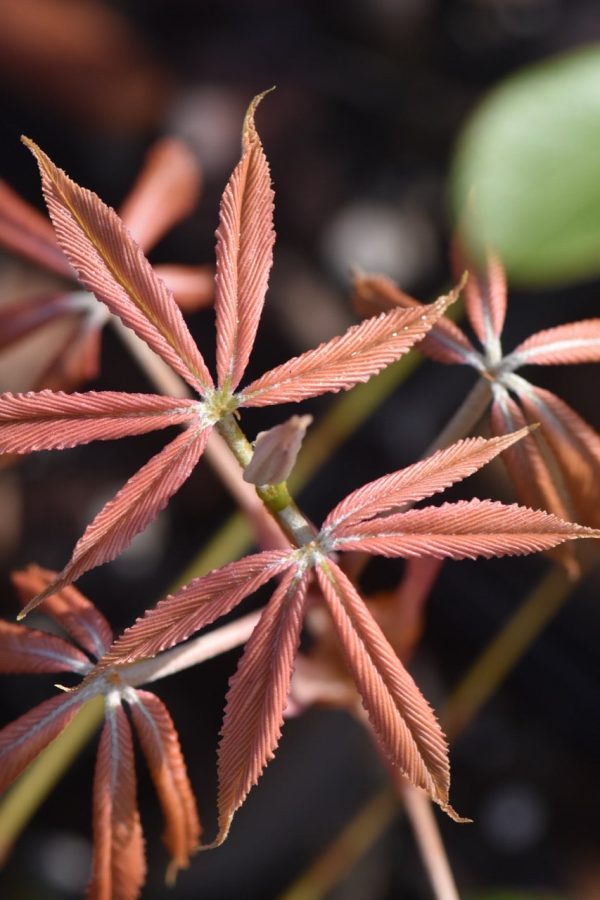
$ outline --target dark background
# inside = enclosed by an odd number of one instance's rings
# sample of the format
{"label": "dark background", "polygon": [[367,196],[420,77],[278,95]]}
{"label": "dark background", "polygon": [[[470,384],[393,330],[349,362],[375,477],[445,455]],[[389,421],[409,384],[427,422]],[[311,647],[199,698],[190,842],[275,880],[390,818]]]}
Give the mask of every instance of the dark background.
{"label": "dark background", "polygon": [[[276,188],[277,249],[267,304],[248,378],[342,330],[354,319],[348,302],[349,266],[386,272],[417,297],[431,298],[448,284],[447,177],[456,136],[487,89],[519,67],[600,38],[600,14],[595,0],[455,0],[350,0],[336,2],[156,2],[93,3],[76,0],[3,0],[0,6],[0,174],[26,198],[40,206],[38,174],[18,135],[27,133],[71,176],[116,206],[129,187],[153,138],[171,132],[189,138],[203,164],[205,187],[198,211],[169,234],[152,255],[153,261],[212,262],[219,196],[239,153],[239,130],[245,106],[254,93],[278,85],[258,112],[258,123]],[[454,806],[476,823],[462,827],[438,817],[462,897],[600,897],[598,752],[600,723],[596,578],[590,577],[528,653],[499,692],[452,748]],[[224,900],[279,897],[385,780],[367,735],[345,713],[314,710],[287,724],[277,758],[251,795],[223,848],[196,859],[168,897]],[[33,561],[60,569],[95,508],[165,441],[162,434],[31,458],[2,478],[4,571]],[[452,686],[547,568],[544,559],[447,564],[429,603],[426,634],[414,664],[417,679],[438,710]],[[472,380],[469,373],[428,364],[370,418],[303,492],[300,503],[317,522],[350,488],[416,459],[457,406]],[[201,465],[133,555],[90,574],[80,584],[119,629],[159,597],[230,512],[230,500],[207,468]],[[5,871],[3,897],[66,898],[80,895],[87,876],[93,746],[85,751],[23,835]],[[214,824],[214,755],[227,680],[235,667],[235,653],[159,684],[179,731],[209,834]],[[409,828],[401,816],[328,896],[346,900],[431,897]],[[511,295],[506,347],[551,324],[596,315],[598,286],[589,284],[555,292]],[[144,897],[166,897],[160,815],[140,759],[140,794],[150,873]],[[599,427],[593,366],[536,374]],[[148,384],[114,338],[105,336],[101,388],[146,391]],[[49,694],[47,680],[6,679],[2,716],[6,723]],[[499,471],[468,483],[462,494],[513,498]],[[190,326],[208,360],[212,363],[213,315],[205,311],[192,317]],[[284,418],[286,409],[245,415],[249,435]],[[372,584],[393,584],[402,566],[387,564],[371,572]],[[6,575],[3,612],[9,616],[16,608]],[[329,400],[305,404],[316,417],[326,412]]]}

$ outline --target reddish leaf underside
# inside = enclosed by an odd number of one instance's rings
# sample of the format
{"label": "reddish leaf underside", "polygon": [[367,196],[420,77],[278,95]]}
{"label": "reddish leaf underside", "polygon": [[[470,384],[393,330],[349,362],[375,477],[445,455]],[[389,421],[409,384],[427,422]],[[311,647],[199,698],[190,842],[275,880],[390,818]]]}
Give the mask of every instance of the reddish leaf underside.
{"label": "reddish leaf underside", "polygon": [[42,187],[59,244],[86,288],[91,291],[195,389],[201,393],[214,384],[204,361],[186,326],[180,311],[167,287],[155,274],[142,252],[114,211],[105,205],[94,193],[78,186],[31,141],[23,139],[37,160],[42,178]]}
{"label": "reddish leaf underside", "polygon": [[82,673],[87,672],[91,666],[90,660],[80,651],[60,638],[41,631],[5,621],[0,621],[0,674],[31,673],[43,673],[72,671]]}
{"label": "reddish leaf underside", "polygon": [[482,438],[468,438],[457,442],[412,465],[362,486],[350,494],[330,512],[324,523],[324,529],[335,529],[342,524],[349,525],[407,504],[416,502],[443,490],[474,473],[500,453],[527,435],[530,429],[525,428],[490,440]]}
{"label": "reddish leaf underside", "polygon": [[178,869],[188,867],[190,855],[197,851],[201,830],[195,800],[175,727],[166,707],[156,695],[146,691],[134,690],[127,693],[127,700],[130,705],[133,721],[165,818],[164,842],[173,859],[168,870],[167,882],[173,883]]}
{"label": "reddish leaf underside", "polygon": [[300,576],[293,568],[283,578],[250,637],[228,691],[219,749],[218,771],[219,775],[219,834],[215,843],[220,844],[227,836],[234,813],[242,804],[251,788],[258,780],[267,763],[272,759],[280,738],[284,711],[289,690],[294,660],[300,639],[309,573]]}
{"label": "reddish leaf underside", "polygon": [[[505,273],[499,258],[491,252],[487,252],[487,270],[479,272],[471,271],[465,287],[466,310],[472,327],[482,346],[490,348],[497,341],[502,332],[506,315],[507,299],[507,290]],[[472,267],[468,261],[457,254],[455,271],[461,272]]]}
{"label": "reddish leaf underside", "polygon": [[0,793],[4,792],[14,780],[45,747],[64,730],[85,701],[79,695],[62,693],[38,705],[19,718],[0,730]]}
{"label": "reddish leaf underside", "polygon": [[456,559],[527,554],[552,548],[565,541],[584,537],[600,537],[600,533],[586,527],[564,521],[550,514],[516,505],[506,505],[496,501],[474,499],[420,509],[339,528],[335,534],[335,550],[356,550],[393,557],[428,556],[439,558],[446,557]]}
{"label": "reddish leaf underside", "polygon": [[136,797],[136,782],[131,731],[126,715],[120,706],[107,705],[106,720],[101,736],[96,763],[93,792],[93,832],[94,842],[92,866],[92,874],[87,893],[88,900],[136,900],[145,878],[146,870],[144,855],[144,844]]}
{"label": "reddish leaf underside", "polygon": [[49,221],[32,206],[24,201],[6,182],[0,179],[0,244],[14,252],[62,277],[72,279],[73,273],[64,255],[60,249]]}
{"label": "reddish leaf underside", "polygon": [[[55,593],[45,600],[41,611],[53,617],[77,643],[95,657],[100,658],[113,641],[112,628],[102,613],[83,595],[74,586],[70,585]],[[35,596],[39,594],[58,577],[58,573],[44,569],[36,565],[30,565],[24,570],[13,572],[11,578],[19,594],[22,605],[27,605]]]}
{"label": "reddish leaf underside", "polygon": [[242,141],[243,154],[226,187],[221,202],[216,251],[217,264],[215,302],[217,333],[217,369],[219,386],[235,390],[246,368],[255,337],[264,302],[272,260],[272,250],[275,238],[273,226],[273,195],[268,164],[254,122],[254,113],[264,93],[252,100],[244,122]]}
{"label": "reddish leaf underside", "polygon": [[531,336],[517,347],[511,355],[514,367],[529,364],[571,364],[600,362],[600,319],[588,319],[541,331]]}
{"label": "reddish leaf underside", "polygon": [[405,310],[396,309],[351,327],[347,332],[271,370],[243,389],[239,396],[241,406],[262,406],[301,400],[328,392],[346,391],[360,382],[364,382],[409,351],[434,325],[458,296],[460,287],[448,295],[427,306]]}
{"label": "reddish leaf underside", "polygon": [[76,545],[70,561],[58,576],[27,604],[19,617],[22,618],[49,596],[78,578],[85,572],[114,558],[126,548],[137,534],[144,530],[166,505],[171,497],[189,476],[202,454],[208,437],[209,429],[189,428],[143,466],[103,508],[88,527]]}
{"label": "reddish leaf underside", "polygon": [[267,551],[247,557],[194,580],[176,593],[160,601],[153,609],[149,610],[119,637],[100,663],[94,674],[113,665],[126,664],[146,657],[150,657],[184,640],[201,628],[227,613],[246,597],[292,564],[291,551]]}
{"label": "reddish leaf underside", "polygon": [[113,439],[142,433],[188,422],[197,416],[197,405],[194,401],[147,394],[129,394],[117,392],[93,392],[69,394],[46,390],[21,394],[0,394],[0,452],[25,453],[42,450],[68,448],[102,439]]}
{"label": "reddish leaf underside", "polygon": [[450,773],[446,741],[438,722],[430,707],[397,657],[351,583],[335,563],[329,561],[316,569],[319,584],[330,611],[347,663],[362,699],[375,735],[386,757],[403,772],[413,784],[426,790],[434,801],[451,815],[455,815],[448,803]]}

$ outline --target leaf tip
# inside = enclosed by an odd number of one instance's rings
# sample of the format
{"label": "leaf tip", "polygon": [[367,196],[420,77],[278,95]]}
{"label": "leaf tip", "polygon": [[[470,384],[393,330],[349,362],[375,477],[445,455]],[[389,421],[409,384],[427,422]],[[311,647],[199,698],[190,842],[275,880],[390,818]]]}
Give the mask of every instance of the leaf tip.
{"label": "leaf tip", "polygon": [[244,118],[242,130],[242,151],[246,152],[254,141],[258,140],[258,136],[256,130],[254,120],[255,113],[258,106],[266,95],[274,91],[277,86],[273,86],[268,89],[255,96],[251,101],[248,107]]}

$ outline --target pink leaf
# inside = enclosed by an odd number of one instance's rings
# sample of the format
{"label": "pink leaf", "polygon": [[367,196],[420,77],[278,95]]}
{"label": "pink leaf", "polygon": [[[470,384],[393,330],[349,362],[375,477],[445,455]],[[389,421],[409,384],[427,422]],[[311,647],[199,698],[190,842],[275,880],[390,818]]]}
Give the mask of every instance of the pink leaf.
{"label": "pink leaf", "polygon": [[4,349],[32,332],[68,312],[68,302],[63,294],[52,296],[41,296],[29,298],[23,298],[2,306],[0,310],[0,349]]}
{"label": "pink leaf", "polygon": [[137,472],[93,520],[77,543],[70,561],[58,576],[30,601],[18,617],[23,617],[53,593],[79,578],[84,572],[113,559],[151,522],[188,477],[201,456],[210,430],[191,428],[180,435]]}
{"label": "pink leaf", "polygon": [[0,244],[13,252],[62,277],[72,279],[73,273],[64,255],[58,245],[50,222],[36,209],[25,201],[3,181],[0,179]]}
{"label": "pink leaf", "polygon": [[336,564],[330,561],[317,568],[318,581],[330,611],[349,668],[356,684],[375,734],[385,755],[413,784],[426,790],[434,801],[451,815],[456,816],[448,803],[450,777],[447,744],[438,722],[430,707],[397,657],[353,586]]}
{"label": "pink leaf", "polygon": [[[427,307],[398,288],[392,280],[383,275],[367,275],[357,274],[353,282],[353,303],[357,313],[363,317],[370,317],[397,307],[408,309]],[[419,350],[428,357],[442,363],[452,364],[479,363],[475,366],[482,369],[483,363],[479,355],[461,329],[449,319],[441,318],[423,340],[419,346]]]}
{"label": "pink leaf", "polygon": [[225,840],[235,811],[241,806],[251,788],[258,780],[279,742],[294,660],[300,638],[309,572],[302,576],[292,568],[283,578],[250,637],[235,674],[230,680],[219,748],[219,821],[220,829],[216,844]]}
{"label": "pink leaf", "polygon": [[508,358],[512,369],[529,364],[572,364],[600,362],[600,319],[589,319],[544,330],[533,335],[518,346]]}
{"label": "pink leaf", "polygon": [[42,703],[0,730],[0,794],[4,792],[38,754],[65,729],[85,700],[78,694],[61,694]]}
{"label": "pink leaf", "polygon": [[[62,589],[45,600],[41,611],[55,619],[76,642],[96,658],[101,657],[112,642],[112,629],[104,616],[87,598],[71,585]],[[58,573],[31,564],[24,570],[13,572],[11,578],[18,592],[22,605],[27,605],[36,595],[40,593],[58,577]]]}
{"label": "pink leaf", "polygon": [[551,548],[567,540],[589,537],[600,537],[600,533],[592,529],[562,520],[553,515],[513,504],[507,505],[495,501],[474,499],[416,510],[353,525],[340,527],[336,532],[335,550],[356,550],[393,557],[425,556],[439,558],[448,557],[456,559],[513,555],[523,555]]}
{"label": "pink leaf", "polygon": [[25,453],[41,450],[62,449],[101,440],[112,439],[143,433],[190,421],[197,417],[197,403],[191,400],[177,399],[156,395],[113,392],[93,392],[69,394],[46,390],[39,392],[0,395],[0,452]]}
{"label": "pink leaf", "polygon": [[272,250],[275,238],[273,226],[273,195],[268,164],[254,122],[254,113],[264,93],[252,99],[243,125],[242,146],[243,154],[226,187],[222,198],[216,250],[217,266],[215,303],[217,331],[217,367],[219,386],[235,390],[245,370],[255,337],[264,302],[272,259]]}
{"label": "pink leaf", "polygon": [[458,296],[458,289],[428,306],[407,310],[396,309],[351,327],[344,335],[336,337],[314,349],[294,358],[266,373],[243,390],[240,395],[240,406],[263,406],[292,401],[298,401],[325,393],[349,389],[360,382],[364,382],[382,369],[402,356],[428,332]]}
{"label": "pink leaf", "polygon": [[23,139],[39,163],[45,197],[55,228],[58,242],[84,285],[100,299],[183,378],[195,389],[201,392],[212,387],[212,378],[172,296],[164,284],[157,276],[117,215],[92,192],[78,186],[31,141]]}
{"label": "pink leaf", "polygon": [[163,264],[155,265],[155,272],[165,283],[172,292],[179,308],[186,312],[193,312],[198,309],[207,306],[212,302],[214,293],[214,278],[213,271],[207,266],[190,266]]}
{"label": "pink leaf", "polygon": [[120,706],[107,706],[107,718],[101,735],[96,764],[93,791],[93,833],[94,841],[91,879],[88,887],[87,900],[136,900],[145,878],[146,870],[143,838],[136,797],[136,781],[131,731],[126,715]]}
{"label": "pink leaf", "polygon": [[307,429],[314,419],[309,415],[300,416],[294,415],[285,422],[257,435],[251,460],[244,470],[243,477],[246,482],[257,485],[274,484],[279,483],[287,479],[293,469]]}
{"label": "pink leaf", "polygon": [[579,518],[591,526],[600,527],[600,436],[570,407],[551,392],[538,388],[531,388],[527,392],[519,392],[519,399],[528,416],[541,423],[543,434],[550,446],[560,466],[561,473]]}
{"label": "pink leaf", "polygon": [[29,673],[45,673],[71,671],[85,674],[91,667],[90,660],[80,651],[62,639],[44,632],[0,620],[0,672],[4,674]]}
{"label": "pink leaf", "polygon": [[193,211],[198,201],[202,178],[198,160],[189,146],[177,138],[165,137],[154,144],[148,152],[142,169],[132,189],[128,194],[119,211],[121,219],[140,247],[147,252],[176,224]]}
{"label": "pink leaf", "polygon": [[188,867],[190,855],[197,850],[201,830],[195,800],[175,727],[167,709],[160,699],[150,692],[137,690],[128,692],[126,698],[130,706],[134,725],[143,750],[164,815],[166,824],[163,840],[172,858],[168,873],[167,882],[173,883],[178,869]]}
{"label": "pink leaf", "polygon": [[468,438],[457,442],[412,465],[362,486],[350,494],[330,512],[322,526],[335,532],[342,523],[346,526],[410,503],[416,502],[443,490],[474,473],[507,448],[528,434],[529,429],[525,427],[518,431],[488,440],[481,438]]}
{"label": "pink leaf", "polygon": [[228,612],[262,585],[289,567],[292,562],[291,551],[266,551],[242,559],[194,580],[177,592],[160,601],[154,608],[149,610],[119,637],[94,672],[101,671],[115,664],[126,664],[145,657],[151,657],[163,650],[183,641],[192,634]]}

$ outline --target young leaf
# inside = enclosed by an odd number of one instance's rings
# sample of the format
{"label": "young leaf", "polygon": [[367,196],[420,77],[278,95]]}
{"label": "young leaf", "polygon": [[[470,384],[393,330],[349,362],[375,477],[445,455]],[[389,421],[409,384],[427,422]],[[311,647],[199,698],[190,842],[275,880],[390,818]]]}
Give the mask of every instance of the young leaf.
{"label": "young leaf", "polygon": [[151,248],[176,224],[193,211],[199,196],[202,178],[199,164],[191,148],[184,142],[172,137],[166,137],[153,144],[146,157],[144,165],[135,183],[120,208],[120,217],[142,250],[146,252]]}
{"label": "young leaf", "polygon": [[541,331],[533,335],[520,344],[509,357],[512,368],[533,364],[571,364],[600,362],[600,319],[589,319],[563,325]]}
{"label": "young leaf", "polygon": [[102,731],[96,764],[93,792],[93,832],[94,842],[91,879],[88,888],[87,897],[91,900],[136,900],[145,878],[146,870],[144,855],[144,844],[136,797],[136,782],[131,730],[126,716],[120,705],[113,706],[107,703],[106,721]]}
{"label": "young leaf", "polygon": [[0,243],[5,247],[44,268],[48,269],[62,277],[71,279],[74,275],[65,257],[60,249],[49,221],[32,206],[27,203],[1,179],[0,181]]}
{"label": "young leaf", "polygon": [[130,705],[133,722],[159,798],[165,819],[165,828],[163,840],[172,857],[167,876],[167,882],[172,884],[179,868],[188,867],[190,855],[197,851],[201,830],[195,800],[176,731],[168,710],[157,696],[147,691],[129,690],[125,698]]}
{"label": "young leaf", "polygon": [[251,460],[244,470],[243,477],[245,481],[256,485],[277,484],[287,479],[293,469],[307,429],[313,420],[311,415],[298,416],[294,415],[285,422],[258,434],[254,442],[253,453]]}
{"label": "young leaf", "polygon": [[430,707],[400,662],[349,580],[334,562],[330,561],[316,569],[319,584],[330,611],[349,668],[355,681],[375,734],[387,758],[402,771],[413,784],[426,790],[434,801],[451,815],[456,816],[448,802],[450,775],[446,740]]}
{"label": "young leaf", "polygon": [[48,633],[5,621],[0,621],[0,673],[5,674],[28,673],[45,673],[71,671],[86,673],[91,667],[91,662],[83,653],[62,639]]}
{"label": "young leaf", "polygon": [[393,557],[427,556],[439,558],[446,557],[457,559],[527,554],[552,548],[567,540],[590,537],[600,537],[599,531],[562,520],[550,514],[514,504],[506,505],[495,501],[474,499],[406,512],[384,518],[341,527],[336,530],[335,550],[356,550]]}
{"label": "young leaf", "polygon": [[88,527],[76,545],[70,561],[58,576],[30,601],[20,614],[21,619],[53,593],[79,578],[84,572],[113,559],[151,522],[188,477],[202,455],[210,429],[190,428],[174,440],[133,475],[121,490],[103,508]]}
{"label": "young leaf", "polygon": [[323,525],[324,529],[336,531],[340,524],[349,525],[376,515],[381,515],[405,504],[416,502],[443,490],[472,474],[490,461],[496,456],[529,433],[529,427],[524,427],[517,431],[487,440],[479,437],[461,440],[412,465],[362,486],[350,494],[329,513]]}
{"label": "young leaf", "polygon": [[86,288],[91,291],[195,389],[201,393],[213,386],[212,378],[172,296],[162,281],[157,277],[140,249],[114,211],[105,205],[96,194],[77,185],[61,170],[31,141],[23,139],[37,160],[42,178],[42,186],[59,244]]}
{"label": "young leaf", "polygon": [[298,401],[326,393],[349,389],[360,382],[364,382],[382,369],[402,356],[429,331],[458,296],[460,287],[446,296],[441,297],[433,304],[407,310],[396,309],[351,327],[347,332],[271,370],[242,390],[239,396],[241,406],[263,406],[286,402]]}
{"label": "young leaf", "polygon": [[150,657],[184,640],[192,634],[228,612],[262,585],[292,565],[291,550],[285,551],[267,551],[247,557],[194,580],[176,593],[162,600],[153,608],[149,610],[119,637],[99,664],[93,675],[114,665],[126,664],[145,657]]}
{"label": "young leaf", "polygon": [[[67,633],[82,647],[95,657],[100,658],[113,641],[112,630],[104,615],[82,594],[71,584],[45,599],[42,611],[56,620]],[[58,578],[58,573],[31,564],[24,570],[12,572],[11,579],[19,594],[21,602],[24,606]]]}
{"label": "young leaf", "polygon": [[15,779],[44,748],[65,729],[85,700],[78,694],[66,694],[62,693],[38,705],[19,718],[0,730],[0,794],[4,792]]}
{"label": "young leaf", "polygon": [[300,638],[309,572],[301,576],[292,568],[283,578],[250,637],[228,691],[219,749],[219,834],[215,843],[221,844],[227,836],[234,813],[242,804],[251,788],[258,780],[279,742],[293,665]]}
{"label": "young leaf", "polygon": [[461,248],[456,248],[454,269],[459,273],[469,268],[469,276],[465,286],[466,310],[472,327],[482,346],[488,348],[497,344],[503,329],[506,315],[507,299],[507,290],[505,273],[499,258],[489,250],[487,254],[487,264],[485,272],[473,273],[471,262],[462,255]]}
{"label": "young leaf", "polygon": [[273,195],[268,164],[254,122],[254,113],[264,94],[260,94],[252,101],[245,118],[242,139],[242,157],[227,185],[222,198],[216,250],[217,264],[215,301],[217,333],[217,367],[219,386],[235,390],[246,368],[263,307],[272,260],[272,250],[275,238],[273,226]]}
{"label": "young leaf", "polygon": [[93,392],[69,394],[46,390],[21,394],[0,394],[0,452],[27,453],[34,451],[72,447],[98,440],[105,440],[143,433],[190,421],[197,417],[197,403],[191,400],[170,398],[159,395],[131,394],[116,392]]}

